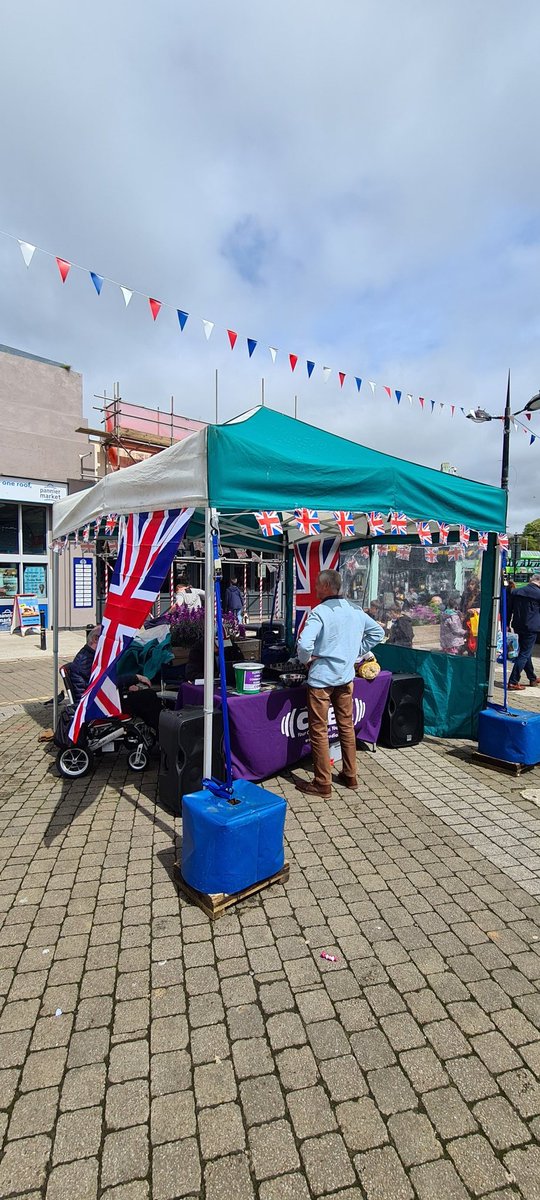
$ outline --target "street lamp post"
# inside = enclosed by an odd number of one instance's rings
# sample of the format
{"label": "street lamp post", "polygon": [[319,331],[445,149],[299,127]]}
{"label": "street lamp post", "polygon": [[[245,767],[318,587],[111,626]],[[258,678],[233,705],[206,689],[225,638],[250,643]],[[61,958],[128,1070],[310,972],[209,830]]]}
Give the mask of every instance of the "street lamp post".
{"label": "street lamp post", "polygon": [[503,424],[503,438],[501,472],[501,489],[508,491],[509,466],[510,432],[512,418],[523,413],[529,413],[540,409],[540,391],[533,396],[522,409],[512,415],[510,399],[510,370],[508,376],[505,408],[503,416],[494,415],[479,407],[466,414],[467,418],[476,423],[483,423],[493,420],[501,420]]}

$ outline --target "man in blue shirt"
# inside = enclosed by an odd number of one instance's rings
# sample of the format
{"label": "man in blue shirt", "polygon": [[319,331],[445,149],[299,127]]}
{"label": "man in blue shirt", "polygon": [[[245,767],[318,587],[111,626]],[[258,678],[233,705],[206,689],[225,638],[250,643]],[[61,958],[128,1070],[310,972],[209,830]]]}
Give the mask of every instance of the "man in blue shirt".
{"label": "man in blue shirt", "polygon": [[314,782],[297,782],[298,791],[329,798],[332,784],[328,731],[328,710],[333,705],[342,751],[343,769],[338,776],[338,781],[348,787],[357,788],[356,747],[352,708],[354,665],[358,656],[369,651],[384,638],[384,629],[359,607],[340,597],[341,577],[337,571],[327,570],[320,573],[316,582],[316,593],[320,603],[310,613],[298,642],[298,657],[303,664],[310,664],[307,689],[309,730],[314,766]]}

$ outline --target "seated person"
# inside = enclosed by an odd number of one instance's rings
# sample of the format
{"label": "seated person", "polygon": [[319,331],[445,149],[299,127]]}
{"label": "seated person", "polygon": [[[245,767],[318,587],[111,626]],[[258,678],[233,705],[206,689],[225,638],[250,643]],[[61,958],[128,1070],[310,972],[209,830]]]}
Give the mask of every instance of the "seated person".
{"label": "seated person", "polygon": [[444,653],[455,656],[462,654],[465,646],[466,634],[462,617],[459,611],[460,603],[459,593],[455,592],[450,594],[440,618],[440,643],[441,649]]}
{"label": "seated person", "polygon": [[391,624],[389,630],[387,641],[388,643],[406,648],[412,648],[413,643],[414,631],[413,623],[411,617],[403,610],[397,607],[393,607],[390,611]]}
{"label": "seated person", "polygon": [[[161,706],[156,693],[152,690],[151,683],[144,675],[132,675],[117,676],[117,686],[122,699],[122,705],[131,715],[138,716],[157,733]],[[70,678],[72,694],[76,704],[80,701],[89,684],[95,652],[101,632],[101,626],[95,626],[88,632],[86,644],[75,657],[70,667]]]}

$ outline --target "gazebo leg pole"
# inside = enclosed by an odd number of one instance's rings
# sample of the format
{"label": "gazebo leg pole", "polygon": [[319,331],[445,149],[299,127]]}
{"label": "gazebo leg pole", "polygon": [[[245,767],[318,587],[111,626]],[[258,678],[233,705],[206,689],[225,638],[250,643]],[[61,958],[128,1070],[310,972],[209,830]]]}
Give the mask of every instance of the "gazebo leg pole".
{"label": "gazebo leg pole", "polygon": [[488,681],[488,691],[487,698],[488,702],[493,703],[495,699],[495,672],[497,656],[497,639],[499,624],[499,611],[501,584],[501,551],[498,544],[495,549],[494,564],[493,599],[492,603],[491,626],[489,650]]}
{"label": "gazebo leg pole", "polygon": [[53,635],[53,730],[56,730],[58,719],[58,682],[59,660],[59,633],[58,629],[59,623],[59,552],[53,550],[52,559],[52,569],[53,613],[52,617]]}
{"label": "gazebo leg pole", "polygon": [[212,518],[214,510],[206,507],[205,512],[205,629],[204,652],[204,697],[203,716],[204,738],[203,765],[203,778],[210,778],[212,774],[212,745],[214,694],[214,642],[215,638],[214,621],[214,572],[212,538]]}

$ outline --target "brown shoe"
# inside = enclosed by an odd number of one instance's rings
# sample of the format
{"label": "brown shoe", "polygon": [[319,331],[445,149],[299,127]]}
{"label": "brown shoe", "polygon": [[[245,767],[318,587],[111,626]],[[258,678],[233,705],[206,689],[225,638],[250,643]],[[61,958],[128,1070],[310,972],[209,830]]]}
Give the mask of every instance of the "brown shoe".
{"label": "brown shoe", "polygon": [[324,798],[331,798],[331,789],[327,790],[324,790],[318,787],[314,782],[297,780],[295,783],[296,790],[309,795],[315,795]]}
{"label": "brown shoe", "polygon": [[508,683],[508,691],[526,690],[526,685],[519,683],[514,684]]}
{"label": "brown shoe", "polygon": [[358,779],[345,776],[343,772],[339,772],[337,776],[337,782],[343,786],[352,789],[357,789],[358,785]]}
{"label": "brown shoe", "polygon": [[533,687],[540,686],[540,678],[539,680],[538,678],[531,681],[529,681],[529,686]]}

